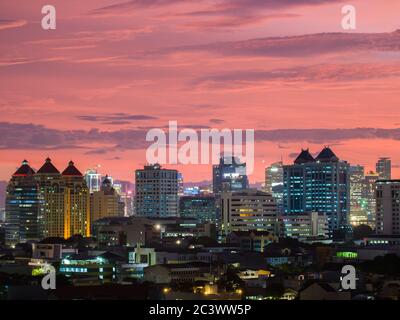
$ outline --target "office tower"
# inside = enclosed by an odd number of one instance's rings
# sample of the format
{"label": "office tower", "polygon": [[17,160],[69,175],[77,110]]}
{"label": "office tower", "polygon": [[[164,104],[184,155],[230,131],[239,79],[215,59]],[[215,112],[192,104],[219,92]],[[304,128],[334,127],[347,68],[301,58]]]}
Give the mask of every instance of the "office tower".
{"label": "office tower", "polygon": [[363,193],[364,181],[365,178],[364,173],[364,167],[359,165],[353,165],[349,167],[350,190],[350,225],[357,226],[363,224],[368,224],[368,219],[366,207],[366,202],[363,197]]}
{"label": "office tower", "polygon": [[179,197],[184,196],[184,186],[183,177],[182,173],[178,172],[178,195]]}
{"label": "office tower", "polygon": [[116,189],[116,185],[120,186],[119,187],[117,191],[120,197],[120,207],[123,207],[123,215],[127,217],[130,216],[134,215],[134,187],[133,183],[127,181],[123,181],[117,180],[119,181],[115,181],[113,185],[114,189]]}
{"label": "office tower", "polygon": [[18,243],[22,243],[30,241],[36,241],[40,240],[40,226],[39,228],[41,199],[38,186],[34,176],[35,173],[26,160],[24,160],[19,168],[12,176],[7,187],[6,198],[6,234],[5,236],[6,244],[10,246],[14,246]]}
{"label": "office tower", "polygon": [[89,189],[89,192],[92,193],[100,190],[102,181],[101,180],[102,178],[100,173],[95,169],[88,169],[85,173],[85,180],[87,185]]}
{"label": "office tower", "polygon": [[62,179],[61,173],[59,171],[52,163],[50,158],[47,158],[45,162],[42,166],[36,173],[35,177],[39,186],[40,193],[43,199],[43,205],[41,208],[41,215],[42,219],[41,224],[41,228],[42,238],[51,237],[66,237],[64,226],[68,221],[64,214],[67,210],[66,208],[68,204],[66,195],[64,191],[65,189],[65,184]]}
{"label": "office tower", "polygon": [[5,208],[1,208],[0,211],[0,223],[5,221]]}
{"label": "office tower", "polygon": [[66,169],[62,173],[62,177],[65,183],[67,194],[68,203],[66,215],[70,224],[66,226],[68,237],[75,235],[90,236],[90,194],[84,178],[81,172],[75,167],[74,162],[70,161]]}
{"label": "office tower", "polygon": [[100,190],[96,191],[91,194],[91,211],[90,209],[92,223],[102,218],[120,216],[124,216],[124,210],[121,210],[121,201],[120,196],[111,184],[111,180],[106,176],[103,181]]}
{"label": "office tower", "polygon": [[180,198],[179,205],[179,214],[181,218],[193,218],[197,219],[200,223],[209,222],[216,223],[216,217],[215,196],[186,196]]}
{"label": "office tower", "polygon": [[376,164],[376,171],[379,176],[379,179],[391,180],[391,162],[390,158],[383,157],[381,158],[380,158]]}
{"label": "office tower", "polygon": [[279,210],[282,211],[283,199],[283,162],[276,162],[270,166],[265,169],[265,186],[264,188],[265,192],[272,194],[276,201]]}
{"label": "office tower", "polygon": [[400,180],[377,180],[376,183],[376,230],[377,234],[384,235],[400,235]]}
{"label": "office tower", "polygon": [[378,173],[370,172],[365,175],[363,182],[363,195],[362,193],[363,201],[363,207],[365,211],[366,209],[367,215],[368,223],[373,229],[375,228],[376,208],[376,182],[379,178]]}
{"label": "office tower", "polygon": [[135,205],[136,215],[147,217],[174,217],[178,215],[178,170],[162,169],[158,163],[154,165],[147,165],[142,169],[136,170],[135,175]]}
{"label": "office tower", "polygon": [[238,191],[243,190],[248,188],[249,186],[248,178],[246,174],[246,163],[240,163],[239,159],[235,157],[229,157],[225,156],[220,158],[220,163],[213,166],[213,193],[217,195],[221,194],[224,191]]}
{"label": "office tower", "polygon": [[77,234],[84,236],[90,236],[90,201],[89,192],[84,177],[71,161],[66,169],[61,173],[52,163],[50,158],[47,158],[44,164],[37,172],[35,176],[40,188],[40,192],[44,202],[41,214],[42,218],[42,237],[59,237],[68,238]]}
{"label": "office tower", "polygon": [[271,194],[260,191],[247,189],[249,190],[245,190],[236,192],[223,192],[221,196],[221,211],[222,215],[221,220],[221,234],[223,238],[235,231],[248,231],[253,230],[260,231],[277,232],[277,206]]}
{"label": "office tower", "polygon": [[295,160],[293,165],[286,165],[283,167],[284,173],[284,194],[283,199],[284,213],[289,215],[313,212],[324,213],[327,215],[331,234],[337,229],[347,230],[348,224],[348,216],[350,207],[349,194],[350,189],[349,184],[349,163],[340,160],[329,147],[325,147],[314,160],[308,149],[302,151]]}
{"label": "office tower", "polygon": [[354,165],[349,167],[350,190],[350,212],[359,210],[362,197],[363,184],[364,176],[364,167],[359,165]]}

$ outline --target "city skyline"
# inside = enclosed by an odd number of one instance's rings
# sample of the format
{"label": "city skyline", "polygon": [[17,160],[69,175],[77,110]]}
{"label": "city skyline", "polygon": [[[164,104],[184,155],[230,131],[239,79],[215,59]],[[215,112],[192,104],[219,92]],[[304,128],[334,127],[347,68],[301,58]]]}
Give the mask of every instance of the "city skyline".
{"label": "city skyline", "polygon": [[[331,145],[339,157],[351,163],[365,166],[367,171],[374,170],[377,158],[386,156],[392,159],[393,177],[400,177],[400,156],[393,151],[400,147],[399,101],[400,71],[398,63],[400,34],[397,14],[400,10],[400,4],[397,0],[375,1],[351,1],[357,11],[357,29],[345,32],[341,26],[343,1],[255,1],[248,4],[241,0],[216,2],[206,1],[183,3],[179,1],[128,1],[110,0],[75,2],[51,1],[57,10],[57,30],[45,31],[40,28],[40,4],[6,0],[1,3],[0,38],[1,99],[0,146],[3,156],[0,160],[0,180],[6,181],[24,157],[35,165],[50,155],[58,165],[70,157],[84,170],[100,163],[112,177],[132,181],[134,170],[146,164],[146,132],[153,128],[164,128],[170,120],[177,120],[183,128],[228,128],[255,129],[255,174],[248,176],[251,183],[264,181],[264,167],[283,159],[283,163],[290,163],[301,148],[320,149],[321,145]],[[211,180],[211,165],[185,166],[166,166],[184,173],[185,181]]]}
{"label": "city skyline", "polygon": [[[134,184],[135,176],[135,171],[142,168],[147,165],[153,165],[149,163],[139,166],[133,169],[130,177],[115,177],[110,171],[100,165],[96,165],[84,168],[78,163],[77,165],[82,172],[86,174],[87,173],[94,170],[102,177],[108,176],[113,177],[113,180],[127,182]],[[47,157],[42,159],[42,162],[37,163],[33,163],[27,158],[16,163],[15,167],[11,173],[3,179],[0,179],[0,182],[5,182],[6,184],[12,175],[20,166],[21,162],[27,161],[36,172],[47,158],[50,158],[54,164],[53,157]],[[209,165],[210,169],[209,175],[201,180],[195,181],[191,181],[184,178],[183,183],[185,184],[194,185],[197,183],[202,186],[206,184],[213,184],[213,165]],[[265,166],[262,171],[262,177],[256,181],[251,181],[251,175],[248,175],[250,182],[249,187],[265,184],[265,170],[271,166],[279,162],[278,160],[272,163],[265,163]],[[346,161],[352,166],[363,166],[365,174],[372,173],[376,173],[375,167],[380,158],[391,159],[391,157],[377,157],[374,164],[370,166],[365,166],[360,163],[351,163],[344,159]],[[301,152],[293,151],[288,162],[283,162],[282,165],[289,165],[293,164],[296,158]],[[176,168],[181,166],[167,164],[161,166],[165,169],[176,170],[180,173],[183,173]],[[319,152],[311,152],[312,155],[317,156]],[[69,161],[74,161],[72,160],[64,161],[66,167]],[[396,167],[392,165],[391,167],[393,172]],[[299,150],[310,150],[307,148],[302,148]],[[55,167],[59,167],[60,163],[56,163]],[[188,165],[191,166],[205,166],[203,165]],[[392,179],[396,179],[396,175],[393,175]],[[323,147],[329,147],[328,145]]]}

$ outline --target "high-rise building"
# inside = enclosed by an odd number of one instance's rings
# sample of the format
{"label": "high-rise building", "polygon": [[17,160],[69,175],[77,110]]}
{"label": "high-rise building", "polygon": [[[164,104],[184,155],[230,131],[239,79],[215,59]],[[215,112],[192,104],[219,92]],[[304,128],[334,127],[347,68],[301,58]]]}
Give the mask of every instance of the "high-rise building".
{"label": "high-rise building", "polygon": [[218,195],[225,191],[238,191],[248,189],[249,185],[248,178],[246,174],[246,164],[240,162],[238,158],[230,156],[230,157],[225,156],[220,158],[220,163],[213,166],[213,193]]}
{"label": "high-rise building", "polygon": [[88,169],[85,173],[85,180],[91,194],[92,193],[100,190],[102,181],[102,178],[100,173],[98,173],[97,169]]}
{"label": "high-rise building", "polygon": [[42,237],[59,237],[68,238],[74,235],[90,236],[90,202],[89,191],[84,178],[80,171],[75,167],[73,161],[69,162],[68,167],[61,173],[52,163],[50,158],[47,158],[44,164],[37,172],[35,177],[39,185],[40,192],[43,199],[43,205],[41,209],[42,223]]}
{"label": "high-rise building", "polygon": [[86,184],[86,182],[81,172],[75,167],[74,162],[70,161],[66,169],[62,173],[62,177],[65,182],[68,202],[67,210],[65,213],[68,223],[64,226],[67,237],[75,235],[90,236],[90,194]]}
{"label": "high-rise building", "polygon": [[362,199],[362,195],[364,175],[364,167],[359,165],[353,165],[349,167],[350,190],[350,212],[357,211],[360,209]]}
{"label": "high-rise building", "polygon": [[249,231],[253,230],[258,231],[267,231],[277,234],[277,206],[271,194],[260,191],[249,189],[237,192],[223,192],[221,196],[221,210],[222,214],[221,221],[221,236],[224,238],[232,232],[239,231]]}
{"label": "high-rise building", "polygon": [[376,183],[376,230],[377,234],[382,235],[400,235],[400,180],[377,180]]}
{"label": "high-rise building", "polygon": [[349,196],[350,189],[349,182],[349,163],[340,160],[329,147],[325,147],[314,160],[308,149],[302,151],[295,160],[293,165],[286,165],[283,167],[284,173],[284,193],[283,200],[284,214],[297,214],[313,212],[324,213],[327,215],[331,234],[336,230],[347,230],[350,205]]}
{"label": "high-rise building", "polygon": [[52,236],[57,237],[68,237],[64,232],[64,225],[68,223],[65,213],[67,210],[67,199],[64,191],[65,189],[65,184],[59,171],[52,163],[50,158],[47,158],[45,162],[37,172],[35,177],[39,185],[40,193],[43,199],[43,205],[41,208],[41,214],[42,218],[41,225],[41,229],[42,237],[44,238]]}
{"label": "high-rise building", "polygon": [[391,159],[386,157],[383,157],[379,159],[376,164],[376,171],[379,176],[379,179],[391,180]]}
{"label": "high-rise building", "polygon": [[0,211],[0,223],[5,221],[5,208],[1,208]]}
{"label": "high-rise building", "polygon": [[[120,205],[121,209],[123,206],[124,216],[127,216],[126,217],[134,215],[134,186],[132,182],[117,180],[113,184],[114,189],[116,190],[120,197]],[[109,179],[110,181],[110,176]]]}
{"label": "high-rise building", "polygon": [[181,218],[193,218],[197,219],[200,223],[209,222],[216,223],[216,215],[215,196],[186,196],[180,198],[179,207],[179,214]]}
{"label": "high-rise building", "polygon": [[22,243],[30,241],[37,241],[41,239],[39,222],[40,220],[40,214],[41,198],[38,185],[34,176],[35,173],[26,160],[24,160],[18,170],[13,174],[7,187],[6,200],[6,233],[5,238],[7,245],[12,246],[16,245],[18,243]]}
{"label": "high-rise building", "polygon": [[178,173],[178,195],[179,197],[184,196],[184,185],[183,174],[179,172]]}
{"label": "high-rise building", "polygon": [[370,172],[365,175],[363,182],[363,190],[362,194],[363,202],[362,206],[367,213],[367,217],[368,225],[375,229],[376,207],[376,182],[379,178],[378,173]]}
{"label": "high-rise building", "polygon": [[124,216],[124,207],[121,208],[121,200],[120,196],[114,188],[107,174],[102,183],[102,185],[99,191],[96,191],[91,194],[91,211],[90,209],[92,223],[102,218],[120,216]]}
{"label": "high-rise building", "polygon": [[352,226],[357,226],[363,224],[368,224],[367,205],[365,198],[363,198],[363,191],[365,178],[364,171],[364,167],[360,165],[353,165],[349,167],[350,190],[350,216],[349,221]]}
{"label": "high-rise building", "polygon": [[265,192],[272,194],[276,201],[278,209],[282,210],[283,200],[283,164],[280,160],[280,162],[273,163],[273,164],[265,169],[265,186],[264,188]]}
{"label": "high-rise building", "polygon": [[148,165],[143,168],[135,171],[135,211],[137,216],[152,217],[174,217],[178,215],[178,170],[162,169],[158,163],[154,165]]}

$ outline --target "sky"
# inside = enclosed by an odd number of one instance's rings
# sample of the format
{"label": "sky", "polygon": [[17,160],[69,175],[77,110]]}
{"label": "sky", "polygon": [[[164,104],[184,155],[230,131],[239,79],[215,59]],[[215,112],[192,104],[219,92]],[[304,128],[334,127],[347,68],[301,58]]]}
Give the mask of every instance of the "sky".
{"label": "sky", "polygon": [[[328,144],[339,158],[373,171],[378,156],[392,157],[393,177],[400,178],[400,1],[396,0],[162,0],[45,0],[1,0],[0,8],[0,180],[7,180],[24,158],[37,170],[49,155],[61,171],[71,158],[82,171],[101,164],[101,172],[123,180],[133,180],[135,170],[146,164],[146,133],[153,128],[166,128],[169,121],[178,121],[178,128],[255,129],[255,171],[250,177],[251,183],[264,180],[264,167],[281,159],[290,164],[303,147],[315,154]],[[165,165],[182,171],[185,181],[211,180],[211,165]],[[57,30],[42,30],[42,7],[48,3],[56,8]],[[342,30],[342,9],[348,3],[356,8],[356,30]]]}

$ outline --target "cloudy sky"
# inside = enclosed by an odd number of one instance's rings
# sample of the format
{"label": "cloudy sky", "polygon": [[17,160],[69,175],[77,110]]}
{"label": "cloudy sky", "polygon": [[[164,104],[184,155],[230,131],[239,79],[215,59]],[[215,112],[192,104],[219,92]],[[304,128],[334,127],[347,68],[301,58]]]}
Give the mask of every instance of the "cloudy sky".
{"label": "cloudy sky", "polygon": [[[395,167],[400,167],[400,30],[400,1],[396,0],[139,0],[45,0],[1,0],[0,6],[0,179],[6,180],[25,157],[37,169],[48,155],[61,170],[71,158],[81,170],[101,164],[103,172],[120,179],[133,180],[133,170],[145,164],[146,132],[151,128],[164,128],[170,120],[176,120],[180,128],[256,129],[255,172],[250,178],[252,182],[262,181],[266,165],[281,159],[288,163],[301,148],[309,147],[313,153],[329,144],[340,158],[373,169],[378,156],[390,156]],[[178,166],[187,181],[211,180],[211,168],[206,165]],[[357,30],[349,32],[341,29],[341,7],[346,4],[353,4],[357,11]],[[41,28],[41,7],[48,3],[57,8],[57,30],[45,31]],[[400,177],[400,168],[394,168],[395,176]]]}

